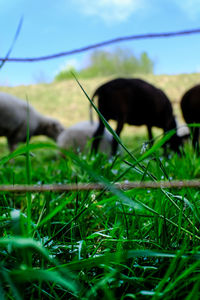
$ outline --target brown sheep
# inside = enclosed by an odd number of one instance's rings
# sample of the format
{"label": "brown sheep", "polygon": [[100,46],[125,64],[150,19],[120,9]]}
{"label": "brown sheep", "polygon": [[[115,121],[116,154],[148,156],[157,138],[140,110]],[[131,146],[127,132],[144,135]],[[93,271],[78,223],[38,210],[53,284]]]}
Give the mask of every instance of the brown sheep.
{"label": "brown sheep", "polygon": [[27,135],[27,123],[29,127],[29,136],[41,135],[45,135],[55,140],[56,140],[58,136],[64,129],[60,122],[54,119],[45,116],[36,111],[31,105],[24,101],[19,99],[12,95],[6,93],[0,92],[0,136],[4,136],[8,138],[7,139],[10,151],[13,151],[17,146],[19,142],[25,142]]}
{"label": "brown sheep", "polygon": [[[140,79],[134,79],[118,78],[101,85],[94,93],[92,99],[96,96],[98,96],[98,109],[107,121],[111,119],[117,121],[116,132],[119,136],[125,123],[132,125],[146,125],[148,130],[149,139],[152,140],[152,125],[161,128],[166,132],[172,129],[176,128],[176,123],[171,104],[169,100],[163,91],[148,83]],[[178,152],[182,139],[175,133],[169,141],[170,148]],[[99,119],[100,123],[93,137],[102,136],[105,127],[101,119]],[[94,139],[92,147],[93,150],[97,151],[100,139]],[[112,147],[112,154],[116,154],[117,145],[117,141],[113,138]]]}
{"label": "brown sheep", "polygon": [[[183,96],[181,100],[181,105],[182,113],[186,123],[188,124],[195,123],[200,123],[200,85],[196,85],[187,91]],[[194,148],[198,151],[199,151],[199,127],[194,127],[190,129],[192,134],[192,143]]]}

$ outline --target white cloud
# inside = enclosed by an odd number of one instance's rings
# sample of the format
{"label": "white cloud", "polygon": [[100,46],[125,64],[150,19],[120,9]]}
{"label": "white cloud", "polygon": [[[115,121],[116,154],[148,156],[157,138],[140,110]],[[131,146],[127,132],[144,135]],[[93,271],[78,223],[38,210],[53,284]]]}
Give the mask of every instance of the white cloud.
{"label": "white cloud", "polygon": [[101,18],[105,21],[109,23],[114,22],[122,22],[126,20],[128,18],[135,12],[142,8],[143,8],[143,3],[147,0],[75,0],[72,2],[76,3],[79,8],[83,13],[87,15],[96,16]]}
{"label": "white cloud", "polygon": [[199,73],[200,71],[200,64],[197,64],[195,71],[195,72]]}
{"label": "white cloud", "polygon": [[64,70],[71,70],[69,69],[73,68],[77,69],[79,67],[79,63],[78,60],[74,59],[68,59],[63,65],[61,69]]}
{"label": "white cloud", "polygon": [[195,19],[200,16],[200,4],[199,0],[175,0],[177,6],[184,11],[187,15],[189,17],[192,19]]}
{"label": "white cloud", "polygon": [[79,70],[81,63],[76,59],[70,59],[66,60],[63,64],[59,66],[57,70],[55,71],[55,75],[56,75],[62,71],[69,71],[73,68],[76,68],[74,69]]}

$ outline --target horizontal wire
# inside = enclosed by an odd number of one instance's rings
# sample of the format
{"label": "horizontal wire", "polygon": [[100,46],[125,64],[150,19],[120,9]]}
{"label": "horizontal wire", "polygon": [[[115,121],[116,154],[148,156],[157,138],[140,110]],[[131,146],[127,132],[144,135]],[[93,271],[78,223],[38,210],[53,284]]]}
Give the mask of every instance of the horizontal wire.
{"label": "horizontal wire", "polygon": [[163,38],[179,36],[195,34],[199,34],[200,32],[200,28],[196,28],[198,29],[187,30],[177,31],[172,32],[156,33],[143,34],[135,35],[124,36],[97,43],[80,48],[76,49],[49,55],[37,57],[17,58],[8,58],[10,57],[4,58],[0,58],[0,61],[17,62],[33,62],[49,60],[65,56],[73,55],[73,54],[85,52],[90,50],[112,44],[131,40],[147,39],[158,38]]}

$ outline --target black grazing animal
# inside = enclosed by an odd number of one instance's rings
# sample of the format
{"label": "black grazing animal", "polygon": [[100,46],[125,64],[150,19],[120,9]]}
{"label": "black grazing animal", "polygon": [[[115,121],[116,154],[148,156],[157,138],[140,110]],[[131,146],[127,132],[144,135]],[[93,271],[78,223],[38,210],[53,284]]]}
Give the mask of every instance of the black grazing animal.
{"label": "black grazing animal", "polygon": [[[172,129],[176,128],[176,124],[172,109],[171,103],[163,91],[148,83],[140,79],[135,79],[117,78],[106,83],[100,86],[95,92],[92,99],[96,96],[98,96],[98,109],[107,121],[111,119],[117,121],[116,132],[119,136],[123,128],[124,123],[127,123],[131,125],[147,125],[149,139],[152,140],[152,125],[161,128],[166,132]],[[98,127],[93,136],[95,138],[92,145],[92,150],[97,151],[100,140],[99,136],[102,136],[105,127],[100,118],[100,122]],[[176,135],[175,133],[169,141],[171,149],[178,152],[181,144],[181,138]],[[117,148],[117,141],[113,138],[112,147],[112,154],[115,155]]]}
{"label": "black grazing animal", "polygon": [[[181,100],[181,105],[182,113],[186,123],[188,124],[195,123],[200,123],[200,85],[196,85],[187,91],[183,96]],[[192,141],[194,149],[198,150],[199,152],[199,128],[197,127],[193,127],[191,128],[190,128],[192,135]]]}

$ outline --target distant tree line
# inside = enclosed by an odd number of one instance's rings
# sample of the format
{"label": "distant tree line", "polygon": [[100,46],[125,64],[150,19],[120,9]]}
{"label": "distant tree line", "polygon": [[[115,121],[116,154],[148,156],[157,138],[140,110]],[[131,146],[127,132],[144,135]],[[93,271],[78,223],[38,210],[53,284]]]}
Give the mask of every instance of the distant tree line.
{"label": "distant tree line", "polygon": [[82,78],[89,78],[113,75],[122,76],[129,76],[135,73],[145,74],[149,73],[153,73],[154,69],[154,62],[151,60],[146,52],[141,53],[139,57],[134,56],[131,50],[127,49],[117,48],[112,52],[99,50],[94,51],[90,56],[88,65],[80,70],[77,70],[73,67],[61,70],[55,77],[55,80],[58,81],[72,78],[71,71],[75,72],[77,74]]}

